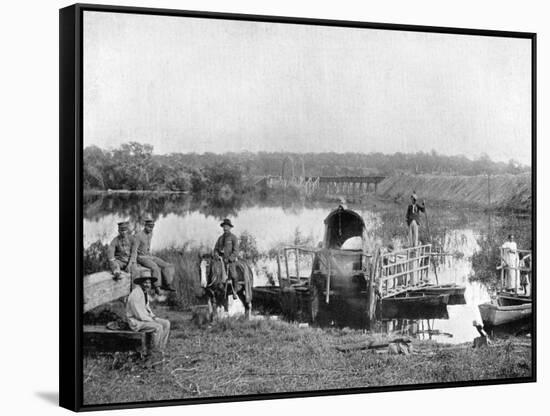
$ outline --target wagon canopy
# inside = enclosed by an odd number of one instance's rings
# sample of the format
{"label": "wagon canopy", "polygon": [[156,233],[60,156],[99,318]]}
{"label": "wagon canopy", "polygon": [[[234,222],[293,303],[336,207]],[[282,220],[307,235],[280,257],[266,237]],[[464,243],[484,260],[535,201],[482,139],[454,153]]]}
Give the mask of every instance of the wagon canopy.
{"label": "wagon canopy", "polygon": [[333,249],[340,249],[346,241],[354,237],[358,237],[362,240],[364,236],[365,229],[365,225],[363,220],[359,214],[351,210],[339,206],[338,208],[330,213],[324,221],[325,227],[324,248]]}

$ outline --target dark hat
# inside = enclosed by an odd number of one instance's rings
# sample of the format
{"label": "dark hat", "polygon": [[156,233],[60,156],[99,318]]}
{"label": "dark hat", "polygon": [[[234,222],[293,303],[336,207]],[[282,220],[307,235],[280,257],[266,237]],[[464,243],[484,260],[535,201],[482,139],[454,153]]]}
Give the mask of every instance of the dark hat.
{"label": "dark hat", "polygon": [[129,222],[127,221],[121,221],[123,222],[118,222],[118,228],[121,229],[128,229],[129,227]]}
{"label": "dark hat", "polygon": [[147,269],[143,269],[140,273],[140,276],[134,279],[134,283],[136,284],[140,284],[146,280],[150,280],[152,284],[153,283],[157,281],[157,278],[152,276],[151,274],[151,270]]}
{"label": "dark hat", "polygon": [[153,219],[150,217],[146,217],[144,220],[144,224],[153,224],[155,223],[154,219]]}
{"label": "dark hat", "polygon": [[233,227],[233,226],[230,220],[226,218],[227,219],[224,219],[220,225],[222,228],[225,225],[227,225],[231,227]]}

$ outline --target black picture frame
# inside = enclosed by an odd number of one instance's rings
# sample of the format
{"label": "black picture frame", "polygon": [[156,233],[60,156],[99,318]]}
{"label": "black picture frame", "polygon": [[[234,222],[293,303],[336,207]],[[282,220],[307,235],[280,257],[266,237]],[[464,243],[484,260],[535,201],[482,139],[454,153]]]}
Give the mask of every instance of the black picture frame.
{"label": "black picture frame", "polygon": [[[78,3],[59,10],[59,86],[60,92],[59,126],[60,126],[60,369],[59,369],[59,405],[74,411],[101,410],[536,382],[537,362],[536,361],[537,330],[532,331],[532,377],[481,381],[420,384],[181,400],[93,405],[83,405],[82,300],[83,298],[82,275],[82,253],[83,253],[82,171],[83,160],[83,25],[82,25],[84,11],[106,12],[514,38],[531,40],[532,218],[533,219],[532,250],[536,253],[536,123],[537,121],[536,33],[207,12]],[[537,287],[536,278],[533,278],[533,327],[536,328]],[[533,277],[537,272],[536,254],[533,262]]]}

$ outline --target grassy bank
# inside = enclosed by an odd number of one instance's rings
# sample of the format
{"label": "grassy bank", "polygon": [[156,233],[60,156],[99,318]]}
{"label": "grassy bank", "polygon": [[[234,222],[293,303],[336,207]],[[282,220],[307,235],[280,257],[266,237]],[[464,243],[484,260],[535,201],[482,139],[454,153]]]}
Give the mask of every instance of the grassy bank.
{"label": "grassy bank", "polygon": [[494,175],[489,178],[485,175],[471,176],[429,175],[396,175],[388,177],[378,185],[378,194],[384,197],[407,201],[413,190],[418,194],[419,198],[443,203],[472,205],[483,208],[502,209],[511,209],[519,211],[531,210],[531,174],[505,175]]}
{"label": "grassy bank", "polygon": [[84,402],[88,404],[113,403],[205,397],[347,388],[496,379],[531,376],[531,352],[528,339],[520,340],[516,338],[498,342],[491,347],[473,350],[469,344],[457,347],[441,346],[425,341],[413,341],[413,353],[409,355],[390,355],[358,350],[344,353],[336,350],[336,346],[368,340],[368,336],[359,331],[340,329],[299,328],[295,325],[278,321],[258,320],[248,321],[232,318],[219,321],[204,329],[197,328],[183,314],[167,311],[158,313],[171,319],[173,329],[165,363],[152,369],[145,369],[142,361],[127,354],[86,357],[84,364]]}

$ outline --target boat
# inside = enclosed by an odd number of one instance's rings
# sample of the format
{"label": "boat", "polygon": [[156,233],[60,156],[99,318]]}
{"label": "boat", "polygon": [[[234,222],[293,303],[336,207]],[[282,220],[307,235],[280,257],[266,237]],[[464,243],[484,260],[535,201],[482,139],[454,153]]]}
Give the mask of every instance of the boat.
{"label": "boat", "polygon": [[497,326],[530,318],[532,314],[532,303],[526,303],[514,305],[504,306],[502,299],[497,298],[497,303],[485,303],[478,306],[483,322],[485,326]]}
{"label": "boat", "polygon": [[520,305],[527,303],[532,303],[532,299],[530,296],[522,295],[517,294],[512,292],[498,292],[497,296],[499,300],[499,304],[503,306],[507,306]]}

